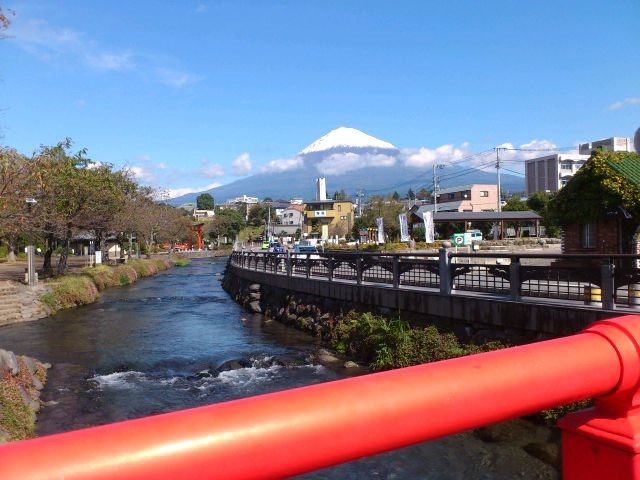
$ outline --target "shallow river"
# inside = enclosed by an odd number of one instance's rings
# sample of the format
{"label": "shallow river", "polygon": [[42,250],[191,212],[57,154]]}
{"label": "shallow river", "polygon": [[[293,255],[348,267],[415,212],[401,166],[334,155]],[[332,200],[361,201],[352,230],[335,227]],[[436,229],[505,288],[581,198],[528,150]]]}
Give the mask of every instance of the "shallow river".
{"label": "shallow river", "polygon": [[[0,327],[0,347],[53,364],[42,399],[48,402],[38,417],[38,431],[41,435],[212,403],[273,391],[343,378],[346,373],[317,364],[313,359],[320,346],[309,336],[246,312],[222,290],[220,282],[225,260],[201,259],[186,267],[175,268],[127,287],[104,292],[97,303],[58,314],[40,321]],[[556,471],[513,446],[481,442],[470,432],[297,477],[301,479],[538,479],[558,478]]]}

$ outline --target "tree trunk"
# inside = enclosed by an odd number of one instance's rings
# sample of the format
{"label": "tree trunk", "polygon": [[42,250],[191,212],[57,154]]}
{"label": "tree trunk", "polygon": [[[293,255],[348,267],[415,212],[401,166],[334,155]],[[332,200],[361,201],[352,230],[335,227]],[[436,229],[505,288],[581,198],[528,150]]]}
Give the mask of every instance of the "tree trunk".
{"label": "tree trunk", "polygon": [[48,278],[53,276],[53,270],[51,261],[53,252],[54,237],[52,233],[46,234],[46,243],[47,247],[44,254],[43,269],[43,277]]}
{"label": "tree trunk", "polygon": [[56,276],[64,275],[67,271],[68,267],[68,258],[71,235],[71,232],[69,228],[63,242],[63,246],[57,267]]}
{"label": "tree trunk", "polygon": [[15,243],[13,240],[9,239],[7,243],[8,250],[7,255],[7,263],[14,263],[18,260],[17,259],[15,252]]}

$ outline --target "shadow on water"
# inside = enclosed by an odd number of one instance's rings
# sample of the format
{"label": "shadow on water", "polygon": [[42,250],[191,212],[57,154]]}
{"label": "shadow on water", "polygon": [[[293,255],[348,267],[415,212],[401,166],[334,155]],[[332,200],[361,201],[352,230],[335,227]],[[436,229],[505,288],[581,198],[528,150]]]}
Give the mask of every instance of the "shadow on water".
{"label": "shadow on water", "polygon": [[[199,259],[186,267],[175,268],[127,287],[105,291],[97,303],[57,314],[41,321],[0,327],[0,347],[38,358],[53,364],[43,396],[47,403],[38,417],[38,434],[46,434],[218,402],[342,378],[346,372],[320,365],[314,360],[318,345],[315,339],[303,333],[247,313],[222,290],[220,282],[226,260]],[[393,479],[469,479],[557,478],[556,471],[514,447],[483,443],[470,432],[301,476],[305,479],[353,479],[370,478]]]}

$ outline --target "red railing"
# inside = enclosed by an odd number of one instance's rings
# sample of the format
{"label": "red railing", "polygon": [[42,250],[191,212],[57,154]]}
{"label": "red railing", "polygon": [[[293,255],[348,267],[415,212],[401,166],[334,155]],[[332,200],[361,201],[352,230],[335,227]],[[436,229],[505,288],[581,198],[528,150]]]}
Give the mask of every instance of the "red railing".
{"label": "red railing", "polygon": [[597,397],[595,409],[570,415],[562,421],[565,480],[605,478],[627,479],[640,478],[637,434],[640,430],[637,393],[640,380],[640,317],[630,316],[600,322],[577,335],[508,349],[306,387],[208,406],[7,444],[0,448],[0,479],[183,479],[220,478],[224,479],[281,478],[394,449],[590,397]]}

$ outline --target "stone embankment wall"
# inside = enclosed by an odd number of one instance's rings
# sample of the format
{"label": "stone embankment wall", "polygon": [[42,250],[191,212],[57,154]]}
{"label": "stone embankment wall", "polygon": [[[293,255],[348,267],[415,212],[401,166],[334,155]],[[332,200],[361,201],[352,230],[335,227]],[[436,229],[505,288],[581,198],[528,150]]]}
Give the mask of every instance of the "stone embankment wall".
{"label": "stone embankment wall", "polygon": [[236,302],[242,305],[251,312],[263,314],[282,323],[290,325],[313,334],[324,339],[335,322],[335,318],[343,312],[343,308],[331,299],[323,299],[313,296],[295,293],[271,286],[248,282],[235,276],[225,275],[223,287],[234,298]]}
{"label": "stone embankment wall", "polygon": [[46,371],[51,365],[42,363],[32,358],[24,356],[17,356],[12,352],[0,348],[0,443],[28,438],[34,435],[36,415],[41,405],[40,395],[46,381]]}

